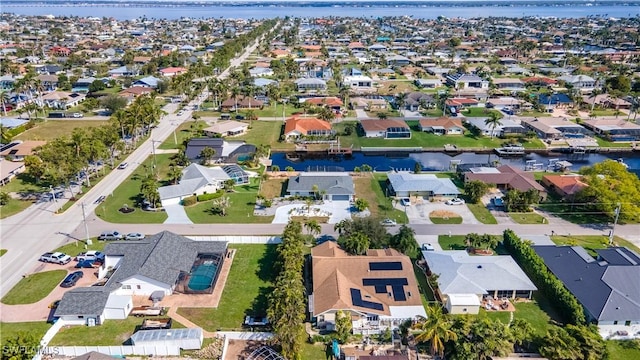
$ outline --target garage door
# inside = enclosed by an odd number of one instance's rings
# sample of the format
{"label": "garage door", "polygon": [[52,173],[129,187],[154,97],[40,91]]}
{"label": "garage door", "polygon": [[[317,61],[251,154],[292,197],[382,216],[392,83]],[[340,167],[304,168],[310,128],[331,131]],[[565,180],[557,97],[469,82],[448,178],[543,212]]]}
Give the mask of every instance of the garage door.
{"label": "garage door", "polygon": [[347,201],[351,198],[350,197],[349,195],[333,195],[332,198],[332,200],[337,201]]}
{"label": "garage door", "polygon": [[175,198],[165,199],[161,201],[162,206],[165,207],[163,206],[175,205],[180,204],[181,199],[177,197]]}

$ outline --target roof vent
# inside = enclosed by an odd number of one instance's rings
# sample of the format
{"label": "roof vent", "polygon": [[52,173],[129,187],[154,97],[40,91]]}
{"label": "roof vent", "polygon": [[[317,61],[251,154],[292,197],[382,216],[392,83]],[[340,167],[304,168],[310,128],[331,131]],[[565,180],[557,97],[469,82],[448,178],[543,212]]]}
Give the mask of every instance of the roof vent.
{"label": "roof vent", "polygon": [[480,269],[482,268],[482,265],[478,265],[477,268]]}
{"label": "roof vent", "polygon": [[620,308],[621,307],[616,307],[616,310],[619,310]]}

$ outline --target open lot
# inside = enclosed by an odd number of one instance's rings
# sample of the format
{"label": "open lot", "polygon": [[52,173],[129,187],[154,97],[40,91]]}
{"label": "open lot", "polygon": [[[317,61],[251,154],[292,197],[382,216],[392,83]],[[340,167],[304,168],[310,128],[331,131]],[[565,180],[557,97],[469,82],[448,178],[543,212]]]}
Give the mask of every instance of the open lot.
{"label": "open lot", "polygon": [[228,247],[237,249],[231,269],[218,308],[179,308],[178,313],[208,331],[240,329],[245,316],[250,315],[255,316],[266,315],[267,303],[267,296],[271,292],[274,273],[273,269],[277,256],[275,245],[245,245],[233,244]]}
{"label": "open lot", "polygon": [[283,143],[278,142],[282,131],[283,124],[279,121],[253,121],[250,129],[248,129],[247,133],[241,136],[233,137],[234,140],[243,140],[249,143],[257,146],[262,145],[270,145],[272,149],[292,149],[294,148],[293,144]]}
{"label": "open lot", "polygon": [[[196,126],[194,121],[187,121],[180,124],[174,132],[175,136],[171,135],[161,144],[158,147],[158,149],[178,149],[186,138],[190,137],[195,135],[195,126]],[[204,122],[200,122],[201,124],[206,125]]]}
{"label": "open lot", "polygon": [[387,175],[383,173],[368,173],[354,178],[355,189],[357,198],[363,198],[368,202],[371,215],[383,219],[387,218],[392,219],[399,223],[405,223],[408,221],[405,213],[393,207],[393,202],[391,198],[385,196],[384,189],[386,185]]}
{"label": "open lot", "polygon": [[285,195],[286,188],[287,178],[272,178],[265,180],[263,180],[261,185],[260,192],[264,197],[268,199],[272,199],[276,197],[280,197]]}
{"label": "open lot", "polygon": [[39,124],[35,127],[24,132],[15,137],[16,140],[43,140],[48,141],[66,135],[70,135],[75,128],[83,128],[96,127],[107,124],[107,121],[93,120],[47,120]]}

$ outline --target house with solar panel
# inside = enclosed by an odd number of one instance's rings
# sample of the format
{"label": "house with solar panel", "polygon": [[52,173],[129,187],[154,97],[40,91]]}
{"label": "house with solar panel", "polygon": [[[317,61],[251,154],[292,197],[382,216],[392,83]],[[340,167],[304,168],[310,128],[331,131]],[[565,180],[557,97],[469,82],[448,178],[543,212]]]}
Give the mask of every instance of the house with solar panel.
{"label": "house with solar panel", "polygon": [[98,282],[93,286],[73,289],[65,293],[53,315],[69,324],[100,324],[109,319],[125,319],[132,309],[132,296],[161,297],[175,293],[190,294],[209,294],[213,292],[218,273],[224,262],[228,242],[220,241],[195,241],[168,231],[164,231],[139,241],[129,241],[111,242],[104,248],[105,260],[98,270]]}
{"label": "house with solar panel", "polygon": [[313,248],[311,253],[312,259],[312,273],[313,291],[309,298],[309,312],[317,328],[330,331],[335,329],[335,314],[340,310],[351,313],[353,333],[367,335],[380,333],[388,329],[394,329],[407,320],[414,320],[427,317],[422,301],[410,258],[393,249],[370,249],[365,256],[354,256],[341,249],[337,243],[328,241]]}

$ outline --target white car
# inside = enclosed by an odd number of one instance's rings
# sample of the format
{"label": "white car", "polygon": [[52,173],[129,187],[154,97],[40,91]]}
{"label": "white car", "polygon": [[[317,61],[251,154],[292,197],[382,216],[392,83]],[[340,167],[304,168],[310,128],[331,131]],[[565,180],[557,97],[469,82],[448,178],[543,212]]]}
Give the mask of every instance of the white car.
{"label": "white car", "polygon": [[445,204],[450,205],[464,205],[465,203],[466,202],[462,199],[458,198],[453,198],[455,199],[451,199],[445,202]]}
{"label": "white car", "polygon": [[396,226],[397,224],[397,222],[395,220],[391,219],[385,219],[381,221],[381,224],[384,226]]}
{"label": "white car", "polygon": [[125,240],[141,240],[145,238],[145,235],[140,233],[129,233],[125,235]]}

